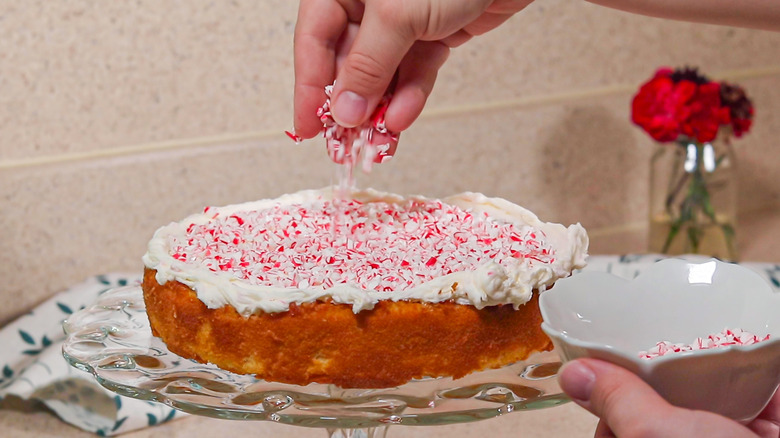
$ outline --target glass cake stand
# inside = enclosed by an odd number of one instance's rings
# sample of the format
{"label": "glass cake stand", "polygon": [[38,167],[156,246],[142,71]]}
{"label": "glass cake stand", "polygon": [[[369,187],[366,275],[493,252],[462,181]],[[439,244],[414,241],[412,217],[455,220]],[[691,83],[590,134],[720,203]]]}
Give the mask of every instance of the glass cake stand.
{"label": "glass cake stand", "polygon": [[223,419],[264,420],[299,426],[325,428],[331,437],[384,437],[389,425],[437,425],[468,422],[490,418],[515,411],[548,408],[570,401],[558,388],[556,374],[561,364],[554,352],[534,354],[529,360],[498,369],[474,373],[461,379],[435,378],[415,380],[398,387],[379,389],[344,389],[329,384],[292,385],[258,380],[254,376],[234,374],[210,364],[201,364],[170,352],[162,341],[151,334],[140,285],[113,289],[103,294],[95,304],[72,315],[63,325],[68,336],[63,347],[63,355],[71,365],[94,375],[101,385],[121,395],[159,402],[188,413]]}

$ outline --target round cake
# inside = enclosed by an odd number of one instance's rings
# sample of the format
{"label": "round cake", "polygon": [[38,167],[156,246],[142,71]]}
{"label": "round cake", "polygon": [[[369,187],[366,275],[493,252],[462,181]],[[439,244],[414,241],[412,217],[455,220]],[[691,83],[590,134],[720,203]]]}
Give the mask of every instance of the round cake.
{"label": "round cake", "polygon": [[274,199],[215,208],[207,207],[203,212],[157,230],[144,257],[144,297],[153,334],[161,338],[173,353],[238,373],[253,374],[264,380],[304,385],[314,382],[334,384],[346,388],[375,388],[395,386],[416,378],[449,376],[457,378],[478,370],[504,366],[553,347],[542,330],[537,295],[585,264],[588,239],[583,227],[541,222],[533,213],[505,200],[468,192],[440,200],[401,196],[369,190],[352,192],[346,199],[334,199],[332,188],[304,191]]}

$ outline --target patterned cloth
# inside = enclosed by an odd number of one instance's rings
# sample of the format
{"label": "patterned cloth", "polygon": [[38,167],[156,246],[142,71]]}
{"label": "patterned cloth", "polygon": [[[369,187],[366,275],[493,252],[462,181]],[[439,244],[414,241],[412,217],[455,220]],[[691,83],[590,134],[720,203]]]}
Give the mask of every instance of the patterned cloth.
{"label": "patterned cloth", "polygon": [[114,435],[166,422],[187,415],[162,404],[138,400],[117,395],[101,387],[91,375],[70,366],[62,356],[62,346],[65,336],[61,324],[70,314],[92,304],[99,295],[112,288],[129,285],[140,281],[140,274],[109,274],[94,277],[55,296],[0,330],[0,399],[13,396],[26,400],[37,400],[43,403],[65,421],[85,430],[104,436]]}
{"label": "patterned cloth", "polygon": [[[93,303],[99,295],[112,288],[128,285],[140,281],[140,274],[114,274],[95,276],[55,296],[0,330],[0,399],[13,396],[26,400],[38,400],[47,406],[66,422],[101,436],[114,435],[166,422],[186,415],[159,403],[142,401],[117,395],[101,387],[91,375],[70,366],[62,356],[62,344],[65,338],[61,323],[72,313]],[[656,255],[628,255],[624,256],[591,256],[586,270],[610,272],[615,275],[630,279],[655,262],[664,257]],[[765,263],[742,263],[763,277],[780,294],[780,265]]]}

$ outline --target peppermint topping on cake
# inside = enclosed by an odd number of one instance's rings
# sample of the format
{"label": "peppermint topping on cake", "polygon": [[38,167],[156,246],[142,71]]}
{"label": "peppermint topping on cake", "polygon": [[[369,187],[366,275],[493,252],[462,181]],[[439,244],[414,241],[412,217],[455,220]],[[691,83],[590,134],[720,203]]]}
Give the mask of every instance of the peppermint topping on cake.
{"label": "peppermint topping on cake", "polygon": [[417,196],[407,197],[371,190],[350,190],[346,197],[338,197],[335,186],[318,190],[306,190],[272,199],[219,207],[207,207],[203,212],[165,226],[156,231],[143,258],[146,267],[154,270],[157,283],[177,281],[193,289],[201,301],[211,309],[229,305],[246,317],[256,312],[285,312],[294,304],[324,300],[351,305],[354,312],[370,309],[383,300],[409,300],[433,303],[449,301],[478,308],[500,305],[522,306],[530,300],[534,291],[541,291],[586,265],[588,236],[580,224],[566,226],[541,221],[531,212],[506,200],[467,192],[436,200]]}
{"label": "peppermint topping on cake", "polygon": [[406,290],[454,272],[474,270],[492,261],[506,268],[522,263],[555,263],[555,252],[546,241],[544,232],[534,227],[491,218],[486,212],[474,212],[436,200],[413,199],[398,203],[379,201],[363,203],[357,200],[337,201],[320,198],[306,203],[291,204],[277,203],[259,210],[222,213],[218,209],[206,208],[204,214],[211,219],[204,223],[189,223],[183,235],[170,235],[168,243],[172,257],[181,262],[205,267],[213,273],[224,272],[253,285],[305,289],[327,289],[343,283],[367,291],[389,292]]}

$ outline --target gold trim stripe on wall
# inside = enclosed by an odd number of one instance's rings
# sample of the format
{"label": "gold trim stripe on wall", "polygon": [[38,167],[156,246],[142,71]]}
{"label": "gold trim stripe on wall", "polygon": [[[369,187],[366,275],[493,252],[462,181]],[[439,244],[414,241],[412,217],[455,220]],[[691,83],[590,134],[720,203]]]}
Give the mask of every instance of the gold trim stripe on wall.
{"label": "gold trim stripe on wall", "polygon": [[[185,139],[179,139],[128,146],[123,146],[97,150],[0,161],[0,170],[39,166],[104,158],[109,158],[154,152],[231,143],[252,142],[272,138],[280,138],[284,135],[282,129],[278,129]],[[636,84],[618,84],[609,86],[567,91],[556,93],[480,103],[476,103],[428,109],[423,112],[420,118],[424,119],[472,113],[544,106],[610,96],[633,92],[637,88]],[[732,81],[780,75],[780,65],[762,68],[728,71],[712,76],[717,79]]]}

